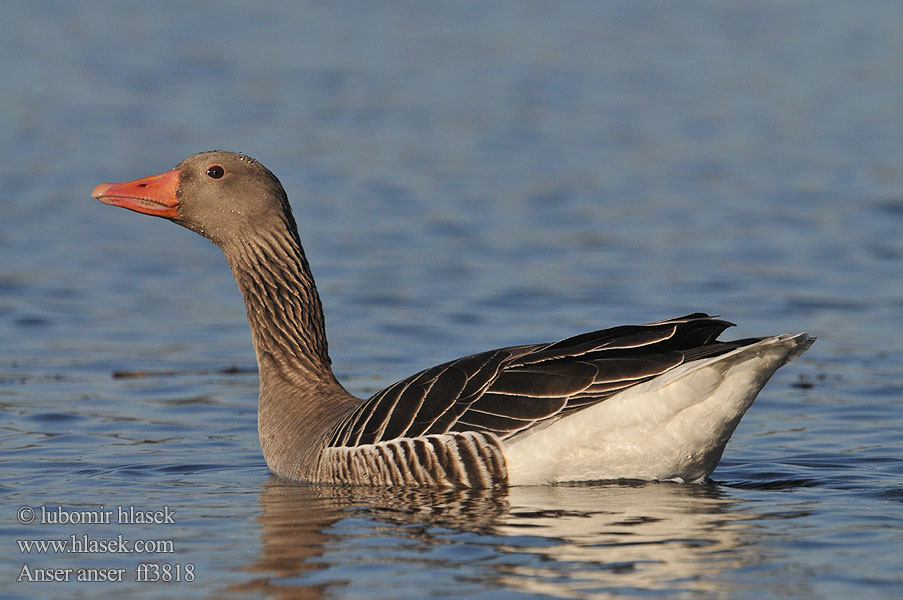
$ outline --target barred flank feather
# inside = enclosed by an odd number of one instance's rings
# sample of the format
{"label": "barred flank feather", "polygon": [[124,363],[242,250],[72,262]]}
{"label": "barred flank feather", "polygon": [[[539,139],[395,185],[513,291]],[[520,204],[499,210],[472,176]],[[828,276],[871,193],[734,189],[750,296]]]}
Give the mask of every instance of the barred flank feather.
{"label": "barred flank feather", "polygon": [[445,434],[396,439],[350,447],[331,447],[324,450],[321,456],[318,481],[334,483],[391,486],[434,486],[484,488],[507,484],[507,472],[499,438],[491,433],[456,432]]}

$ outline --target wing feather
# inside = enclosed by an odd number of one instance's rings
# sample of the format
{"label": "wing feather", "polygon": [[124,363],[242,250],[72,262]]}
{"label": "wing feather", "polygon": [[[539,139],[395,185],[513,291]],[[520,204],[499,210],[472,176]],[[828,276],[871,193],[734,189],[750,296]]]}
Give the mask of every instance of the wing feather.
{"label": "wing feather", "polygon": [[625,326],[614,328],[618,332],[614,333],[610,330],[603,330],[584,334],[563,340],[520,358],[515,364],[530,364],[565,358],[581,357],[587,354],[603,350],[619,350],[640,348],[660,343],[669,339],[673,336],[677,328],[674,324],[656,327],[632,326]]}
{"label": "wing feather", "polygon": [[[578,335],[553,343],[508,347],[468,356],[422,371],[379,392],[361,404],[353,415],[339,426],[331,438],[330,447],[347,447],[413,438],[434,440],[433,436],[470,431],[496,435],[503,440],[544,422],[550,421],[600,402],[632,386],[660,375],[685,362],[719,354],[756,341],[751,339],[720,343],[715,339],[731,323],[700,313],[695,313],[650,324],[622,326]],[[384,447],[379,452],[417,453],[420,464],[429,464],[433,457],[441,461],[450,448],[420,444]],[[473,465],[477,458],[465,444],[456,451],[457,460]],[[460,472],[452,476],[470,479],[481,474]],[[369,451],[354,460],[373,460],[374,451]],[[399,474],[385,473],[381,477],[395,478]],[[380,454],[380,462],[392,459]]]}
{"label": "wing feather", "polygon": [[570,395],[584,390],[594,382],[599,368],[590,363],[578,361],[568,361],[559,363],[543,364],[535,364],[528,367],[512,368],[500,372],[488,390],[496,393],[538,397],[550,397],[554,398]]}
{"label": "wing feather", "polygon": [[[528,422],[547,417],[560,411],[567,402],[567,396],[549,397],[538,398],[534,396],[503,394],[493,392],[486,392],[481,398],[472,404],[466,415],[474,411],[489,415],[518,419]],[[466,417],[462,416],[461,421]]]}
{"label": "wing feather", "polygon": [[468,380],[466,373],[453,364],[429,374],[422,382],[417,382],[407,387],[392,405],[386,426],[380,434],[380,439],[391,439],[395,437],[417,437],[410,432],[415,419],[429,420],[434,412],[440,414],[449,408],[461,394]]}
{"label": "wing feather", "polygon": [[522,430],[531,426],[537,421],[535,419],[523,420],[509,417],[493,413],[488,413],[476,410],[470,410],[456,422],[453,428],[456,431],[466,431],[472,429],[491,431],[500,435]]}
{"label": "wing feather", "polygon": [[411,383],[409,378],[395,383],[378,394],[382,401],[366,401],[362,406],[368,410],[358,410],[352,420],[348,425],[348,435],[341,445],[354,446],[365,443],[372,443],[372,440],[377,440],[387,418],[397,399]]}
{"label": "wing feather", "polygon": [[646,379],[663,374],[684,362],[684,355],[679,352],[671,352],[650,356],[643,356],[632,358],[598,358],[591,362],[598,370],[598,375],[589,387],[594,388],[599,385]]}

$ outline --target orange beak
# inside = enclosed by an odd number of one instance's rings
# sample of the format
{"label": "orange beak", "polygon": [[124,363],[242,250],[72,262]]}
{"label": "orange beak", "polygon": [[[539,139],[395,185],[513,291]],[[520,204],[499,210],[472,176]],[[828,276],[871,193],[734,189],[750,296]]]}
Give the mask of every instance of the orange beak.
{"label": "orange beak", "polygon": [[180,170],[175,169],[129,182],[117,183],[103,183],[97,186],[92,192],[92,197],[105,204],[127,208],[134,211],[150,215],[171,218],[178,217],[178,208],[180,204],[177,194],[179,183]]}

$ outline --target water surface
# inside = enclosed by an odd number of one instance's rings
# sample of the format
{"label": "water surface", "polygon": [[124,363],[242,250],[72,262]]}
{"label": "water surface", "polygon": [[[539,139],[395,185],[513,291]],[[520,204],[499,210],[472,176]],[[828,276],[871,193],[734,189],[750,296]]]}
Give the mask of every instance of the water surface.
{"label": "water surface", "polygon": [[[0,598],[424,598],[601,598],[651,596],[674,598],[887,598],[901,595],[903,474],[903,235],[903,10],[897,3],[757,3],[741,6],[648,3],[385,6],[366,3],[89,3],[29,2],[6,6],[1,31],[0,137],[5,141],[0,170],[0,494]],[[349,390],[365,396],[419,369],[486,348],[561,338],[591,329],[709,310],[739,324],[727,338],[806,330],[820,338],[811,351],[775,375],[739,427],[707,485],[608,483],[477,492],[348,489],[290,484],[268,475],[255,432],[257,377],[243,305],[219,250],[186,230],[90,200],[97,182],[130,179],[168,169],[188,154],[212,148],[239,150],[257,157],[279,175],[288,190],[324,303],[335,371]],[[94,512],[119,506],[174,511],[173,524],[24,524],[16,519],[20,506]],[[171,541],[173,553],[23,553],[17,541],[67,539],[69,535]],[[16,583],[25,564],[33,568],[125,568],[124,582]],[[193,582],[136,583],[138,564],[193,566]],[[146,376],[113,378],[121,370]]]}

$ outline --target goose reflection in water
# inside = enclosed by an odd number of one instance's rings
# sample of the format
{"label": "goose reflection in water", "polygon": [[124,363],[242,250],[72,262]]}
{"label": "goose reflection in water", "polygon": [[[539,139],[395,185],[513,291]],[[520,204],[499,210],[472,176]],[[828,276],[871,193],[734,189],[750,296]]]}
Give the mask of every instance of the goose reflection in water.
{"label": "goose reflection in water", "polygon": [[[264,485],[260,499],[260,553],[244,570],[254,575],[247,583],[231,587],[228,592],[253,592],[275,598],[318,598],[332,595],[348,586],[372,591],[371,597],[417,597],[418,591],[433,596],[454,567],[454,594],[502,591],[580,598],[608,597],[615,591],[628,589],[638,593],[730,594],[733,590],[718,574],[758,563],[761,557],[750,555],[745,539],[749,534],[748,520],[756,516],[739,510],[723,489],[713,485],[686,485],[663,483],[624,483],[513,487],[506,490],[404,489],[300,485],[273,477]],[[410,582],[411,564],[421,564],[430,589],[424,591],[420,579]],[[404,579],[394,579],[401,564],[406,565]]]}

